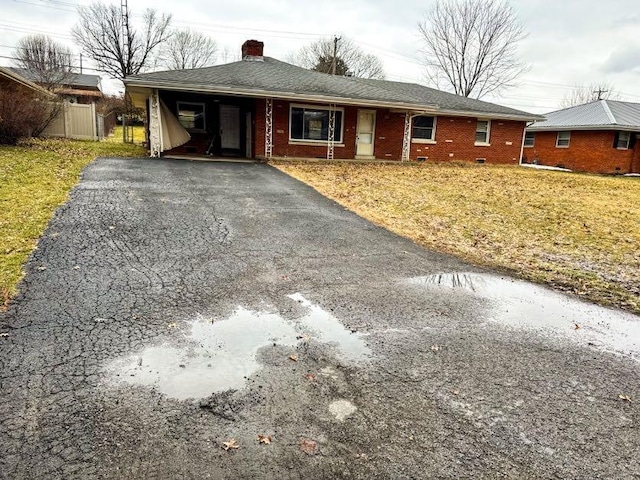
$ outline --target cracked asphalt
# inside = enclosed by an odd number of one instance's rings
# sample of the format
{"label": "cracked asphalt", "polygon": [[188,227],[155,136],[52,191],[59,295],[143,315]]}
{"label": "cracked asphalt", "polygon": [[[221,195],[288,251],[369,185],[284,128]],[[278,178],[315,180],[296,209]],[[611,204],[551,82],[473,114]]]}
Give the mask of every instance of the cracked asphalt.
{"label": "cracked asphalt", "polygon": [[[434,253],[373,225],[271,167],[260,164],[206,163],[165,160],[98,159],[87,168],[67,203],[58,210],[29,261],[18,297],[0,319],[0,384],[0,479],[151,478],[405,479],[432,478],[640,478],[640,372],[637,347],[638,317],[587,305],[534,286],[492,274],[445,255]],[[193,398],[180,398],[181,389],[195,386]],[[226,451],[221,447],[232,438],[241,448]],[[584,324],[574,325],[573,313],[582,311]],[[272,444],[258,443],[257,435],[270,435]],[[515,285],[520,300],[505,300]],[[349,358],[357,347],[365,354]]]}

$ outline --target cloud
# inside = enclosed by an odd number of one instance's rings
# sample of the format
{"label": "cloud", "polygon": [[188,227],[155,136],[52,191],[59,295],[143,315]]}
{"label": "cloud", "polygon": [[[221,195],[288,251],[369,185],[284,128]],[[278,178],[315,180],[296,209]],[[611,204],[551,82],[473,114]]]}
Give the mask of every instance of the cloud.
{"label": "cloud", "polygon": [[628,46],[614,51],[604,63],[602,67],[602,70],[607,73],[621,73],[640,70],[640,46],[637,45],[633,46]]}

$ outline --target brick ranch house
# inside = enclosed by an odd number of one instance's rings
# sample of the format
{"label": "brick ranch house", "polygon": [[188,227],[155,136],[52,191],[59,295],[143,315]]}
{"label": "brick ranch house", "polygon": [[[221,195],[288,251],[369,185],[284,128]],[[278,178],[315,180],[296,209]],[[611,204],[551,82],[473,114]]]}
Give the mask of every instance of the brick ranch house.
{"label": "brick ranch house", "polygon": [[636,140],[640,134],[640,104],[607,100],[601,100],[545,114],[546,120],[537,122],[527,128],[523,154],[523,163],[535,163],[541,165],[567,168],[571,170],[595,173],[640,173],[640,146]]}
{"label": "brick ranch house", "polygon": [[263,42],[248,40],[242,47],[242,61],[198,69],[155,72],[127,77],[123,83],[136,106],[147,109],[150,156],[171,155],[201,155],[230,156],[265,159],[271,157],[448,161],[452,160],[508,164],[518,164],[521,157],[525,125],[542,117],[494,104],[447,93],[415,84],[329,75],[301,68],[263,55]]}

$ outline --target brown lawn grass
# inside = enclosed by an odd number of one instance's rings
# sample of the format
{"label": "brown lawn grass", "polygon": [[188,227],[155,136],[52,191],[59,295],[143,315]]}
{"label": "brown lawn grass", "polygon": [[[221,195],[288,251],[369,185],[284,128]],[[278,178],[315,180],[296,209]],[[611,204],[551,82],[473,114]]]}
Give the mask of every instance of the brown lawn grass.
{"label": "brown lawn grass", "polygon": [[464,164],[374,164],[280,161],[271,164],[292,176],[307,183],[323,194],[371,221],[431,249],[456,255],[472,263],[509,272],[526,279],[547,284],[557,289],[573,293],[601,304],[615,306],[640,313],[640,179],[555,172],[516,167]]}
{"label": "brown lawn grass", "polygon": [[58,140],[32,140],[15,147],[7,146],[0,146],[0,308],[16,293],[16,287],[22,275],[22,267],[33,249],[56,208],[65,201],[71,188],[77,183],[81,170],[97,156],[142,156],[146,152],[140,146],[101,142]]}

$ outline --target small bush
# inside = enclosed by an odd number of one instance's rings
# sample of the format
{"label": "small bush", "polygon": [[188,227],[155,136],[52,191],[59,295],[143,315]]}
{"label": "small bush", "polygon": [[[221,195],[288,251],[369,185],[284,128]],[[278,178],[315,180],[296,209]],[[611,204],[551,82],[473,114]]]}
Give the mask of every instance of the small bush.
{"label": "small bush", "polygon": [[22,88],[11,86],[3,86],[0,90],[0,144],[14,145],[21,139],[40,135],[53,119],[60,113],[62,105],[60,101],[49,99],[45,95]]}

